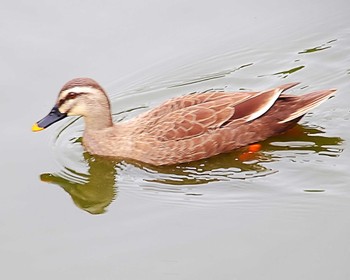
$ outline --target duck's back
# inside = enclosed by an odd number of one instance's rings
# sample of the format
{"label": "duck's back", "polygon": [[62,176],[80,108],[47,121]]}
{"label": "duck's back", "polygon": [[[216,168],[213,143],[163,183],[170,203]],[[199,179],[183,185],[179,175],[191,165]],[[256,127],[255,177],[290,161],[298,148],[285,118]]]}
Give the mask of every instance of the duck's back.
{"label": "duck's back", "polygon": [[101,141],[94,150],[96,154],[133,159],[155,165],[166,165],[194,161],[230,151],[248,144],[264,140],[269,137],[283,132],[294,126],[307,111],[315,107],[328,98],[333,94],[334,90],[320,91],[300,96],[286,95],[280,93],[297,84],[287,84],[275,89],[259,92],[241,92],[233,93],[215,92],[197,93],[172,99],[128,122],[116,124],[115,128],[105,133],[104,137],[95,137]]}

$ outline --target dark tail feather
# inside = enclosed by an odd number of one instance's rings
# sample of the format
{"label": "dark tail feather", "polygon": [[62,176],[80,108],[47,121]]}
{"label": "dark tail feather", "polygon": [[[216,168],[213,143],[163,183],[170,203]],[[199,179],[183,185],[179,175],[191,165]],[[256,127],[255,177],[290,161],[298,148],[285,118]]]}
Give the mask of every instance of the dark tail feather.
{"label": "dark tail feather", "polygon": [[301,117],[309,111],[316,107],[334,95],[335,89],[329,89],[331,90],[326,90],[318,91],[307,94],[300,96],[285,96],[285,98],[294,98],[298,99],[297,103],[301,104],[300,105],[298,109],[294,111],[290,114],[284,119],[279,122],[280,123],[285,123]]}

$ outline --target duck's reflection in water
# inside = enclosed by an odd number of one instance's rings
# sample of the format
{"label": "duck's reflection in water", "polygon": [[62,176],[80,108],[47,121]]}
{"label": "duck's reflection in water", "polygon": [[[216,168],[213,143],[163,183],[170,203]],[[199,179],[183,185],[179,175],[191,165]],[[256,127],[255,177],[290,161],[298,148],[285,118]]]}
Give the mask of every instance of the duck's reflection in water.
{"label": "duck's reflection in water", "polygon": [[117,195],[117,189],[115,186],[115,179],[116,173],[115,164],[117,163],[109,159],[98,157],[94,157],[84,152],[84,157],[89,167],[87,174],[81,173],[66,167],[60,172],[57,174],[46,173],[41,175],[41,180],[45,182],[56,184],[63,188],[72,198],[76,206],[92,214],[101,214],[105,212],[107,208]]}
{"label": "duck's reflection in water", "polygon": [[277,172],[265,166],[264,163],[278,161],[282,156],[278,154],[283,151],[288,152],[288,157],[294,157],[298,154],[302,153],[332,156],[337,156],[342,152],[341,144],[343,140],[338,137],[328,137],[319,129],[298,125],[282,135],[271,138],[261,143],[261,150],[257,152],[249,152],[246,147],[227,154],[222,154],[205,160],[172,166],[166,166],[156,167],[130,161],[125,161],[121,165],[119,161],[94,156],[84,153],[84,157],[88,167],[86,174],[76,171],[71,168],[65,167],[57,174],[46,173],[41,175],[41,181],[57,184],[62,187],[72,198],[76,206],[92,214],[99,214],[104,213],[106,209],[117,196],[116,176],[118,171],[123,171],[123,166],[131,165],[139,171],[135,173],[135,181],[144,181],[148,184],[153,182],[158,193],[164,186],[164,191],[168,191],[165,185],[184,185],[203,184],[215,181],[225,181],[235,179],[243,179],[264,176]]}

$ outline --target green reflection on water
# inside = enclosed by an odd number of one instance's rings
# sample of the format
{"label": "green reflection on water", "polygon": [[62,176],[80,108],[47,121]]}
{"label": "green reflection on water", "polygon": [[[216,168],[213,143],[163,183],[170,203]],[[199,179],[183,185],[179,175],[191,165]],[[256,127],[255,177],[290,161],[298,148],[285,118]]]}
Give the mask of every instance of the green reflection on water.
{"label": "green reflection on water", "polygon": [[83,174],[67,168],[61,173],[57,174],[45,173],[40,176],[41,180],[45,182],[56,184],[63,188],[71,197],[77,207],[92,214],[100,214],[105,212],[107,207],[115,198],[117,194],[117,190],[115,186],[115,178],[116,174],[115,163],[111,160],[99,157],[94,157],[84,152],[84,157],[87,162],[89,167],[88,174]]}
{"label": "green reflection on water", "polygon": [[286,77],[291,74],[300,70],[304,68],[306,66],[300,66],[296,67],[286,70],[274,73],[273,75],[284,75],[282,76]]}
{"label": "green reflection on water", "polygon": [[322,44],[322,45],[307,49],[304,50],[299,52],[298,54],[304,54],[313,53],[325,50],[330,48],[332,47],[328,45],[337,41],[336,39],[333,40],[331,40],[326,43],[327,44]]}
{"label": "green reflection on water", "polygon": [[[239,179],[267,176],[279,170],[272,170],[264,165],[268,162],[278,161],[286,155],[278,155],[279,151],[289,152],[289,157],[295,157],[299,151],[326,156],[338,156],[342,151],[341,144],[343,140],[338,137],[327,137],[321,130],[298,125],[286,133],[261,142],[262,147],[260,151],[252,153],[245,148],[199,161],[177,165],[156,167],[129,160],[122,161],[126,165],[130,164],[144,173],[134,176],[143,177],[140,181],[148,182],[158,191],[166,190],[169,185],[187,186],[197,184],[204,184],[215,181]],[[41,175],[42,181],[58,185],[70,195],[77,207],[92,214],[100,214],[105,212],[107,208],[117,196],[116,177],[120,161],[89,155],[86,151],[83,155],[88,167],[87,173],[81,173],[67,167],[63,166],[62,171],[57,174],[46,173]],[[310,192],[316,190],[304,190]]]}
{"label": "green reflection on water", "polygon": [[304,68],[306,67],[302,65],[299,66],[295,67],[293,67],[293,68],[281,71],[270,74],[264,75],[260,75],[257,77],[262,77],[271,76],[269,75],[274,76],[282,76],[280,77],[285,78],[294,73],[303,69]]}

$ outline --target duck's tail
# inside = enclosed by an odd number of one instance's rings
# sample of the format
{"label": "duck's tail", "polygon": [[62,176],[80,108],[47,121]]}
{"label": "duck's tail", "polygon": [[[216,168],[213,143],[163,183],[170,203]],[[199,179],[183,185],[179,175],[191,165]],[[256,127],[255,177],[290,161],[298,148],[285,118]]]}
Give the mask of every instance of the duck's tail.
{"label": "duck's tail", "polygon": [[323,102],[334,96],[336,89],[330,89],[328,90],[323,90],[314,92],[299,96],[285,95],[281,95],[280,98],[288,98],[295,99],[296,109],[297,110],[292,110],[291,113],[278,123],[284,123],[300,118],[304,115],[309,111],[321,104]]}

